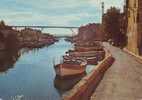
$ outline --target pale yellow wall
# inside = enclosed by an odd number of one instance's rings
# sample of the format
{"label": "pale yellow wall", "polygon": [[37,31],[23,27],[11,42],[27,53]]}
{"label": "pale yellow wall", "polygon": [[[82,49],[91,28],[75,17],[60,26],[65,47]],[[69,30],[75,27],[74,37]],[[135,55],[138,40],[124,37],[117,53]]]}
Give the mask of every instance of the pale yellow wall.
{"label": "pale yellow wall", "polygon": [[138,32],[137,23],[137,19],[138,5],[138,0],[129,0],[128,9],[128,28],[127,28],[128,42],[127,49],[136,54],[138,54]]}

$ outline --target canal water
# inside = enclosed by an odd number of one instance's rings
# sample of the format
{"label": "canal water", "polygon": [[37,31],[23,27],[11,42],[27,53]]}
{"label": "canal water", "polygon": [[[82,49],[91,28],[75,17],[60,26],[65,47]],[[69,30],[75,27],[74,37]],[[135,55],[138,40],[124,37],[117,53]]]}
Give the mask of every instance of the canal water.
{"label": "canal water", "polygon": [[[10,52],[3,51],[5,52],[0,52],[0,100],[60,100],[61,98],[61,94],[62,94],[57,87],[60,86],[61,81],[57,79],[54,69],[53,64],[53,59],[55,63],[59,63],[61,58],[65,53],[67,51],[72,48],[73,48],[73,46],[70,42],[66,42],[63,37],[62,39],[59,40],[59,41],[52,45],[47,47],[46,46],[42,48],[33,50],[28,50],[24,49],[19,51]],[[58,84],[59,82],[59,86]],[[55,85],[56,83],[56,87]]]}

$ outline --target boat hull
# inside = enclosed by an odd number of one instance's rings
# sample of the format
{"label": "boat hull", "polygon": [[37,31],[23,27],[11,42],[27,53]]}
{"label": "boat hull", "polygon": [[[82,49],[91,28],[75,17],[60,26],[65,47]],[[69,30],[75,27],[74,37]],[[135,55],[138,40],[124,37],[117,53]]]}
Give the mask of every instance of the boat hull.
{"label": "boat hull", "polygon": [[61,77],[66,77],[75,76],[83,73],[87,70],[86,69],[85,65],[81,66],[82,65],[78,65],[64,64],[59,64],[55,66],[56,75],[60,76]]}
{"label": "boat hull", "polygon": [[87,64],[92,65],[97,65],[98,63],[98,61],[96,57],[92,57],[94,58],[87,58],[86,61],[87,59]]}
{"label": "boat hull", "polygon": [[[86,56],[86,59],[82,57],[80,57],[80,59],[82,59],[86,60],[87,64],[92,65],[97,65],[98,64],[98,60],[97,57],[89,57],[87,58]],[[67,56],[63,56],[63,61],[65,62],[72,59],[77,59],[77,57]],[[79,58],[78,58],[78,59],[79,59]]]}
{"label": "boat hull", "polygon": [[81,47],[77,46],[79,47],[75,47],[75,51],[81,52],[94,51],[102,51],[103,49],[103,47],[83,47],[79,46]]}
{"label": "boat hull", "polygon": [[96,57],[98,61],[101,61],[105,56],[105,51],[95,51],[83,52],[79,52],[73,51],[75,52],[69,52],[69,55],[73,57],[88,57],[86,58],[92,57]]}

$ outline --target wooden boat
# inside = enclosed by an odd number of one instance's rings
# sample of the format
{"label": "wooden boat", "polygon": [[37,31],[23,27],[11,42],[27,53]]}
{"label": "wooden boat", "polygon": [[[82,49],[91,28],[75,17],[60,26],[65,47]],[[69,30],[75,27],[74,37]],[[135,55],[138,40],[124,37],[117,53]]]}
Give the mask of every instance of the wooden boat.
{"label": "wooden boat", "polygon": [[56,74],[61,77],[66,77],[78,75],[83,73],[87,70],[86,69],[87,62],[83,62],[82,60],[68,60],[70,61],[66,61],[60,64],[58,64],[54,66],[55,68]]}
{"label": "wooden boat", "polygon": [[98,64],[98,60],[97,57],[88,57],[90,58],[86,58],[87,62],[87,64],[92,65],[97,65]]}
{"label": "wooden boat", "polygon": [[83,62],[87,62],[86,61],[83,57],[77,57],[71,56],[67,54],[64,56],[63,57],[63,62],[64,62],[72,60],[79,60]]}
{"label": "wooden boat", "polygon": [[63,62],[73,59],[75,59],[75,57],[69,55],[65,55],[64,57],[63,55]]}
{"label": "wooden boat", "polygon": [[75,49],[75,51],[81,52],[94,51],[102,51],[103,49],[103,47],[102,46],[96,47],[88,47],[76,46]]}
{"label": "wooden boat", "polygon": [[65,55],[64,57],[63,55],[63,62],[73,59],[81,59],[85,61],[86,59],[87,63],[87,64],[91,65],[95,65],[99,62],[98,61],[97,57],[73,57],[69,55]]}
{"label": "wooden boat", "polygon": [[89,47],[101,46],[102,44],[102,42],[98,41],[92,41],[94,42],[90,41],[86,42],[81,42],[79,41],[75,43],[75,47],[76,46]]}
{"label": "wooden boat", "polygon": [[103,58],[105,55],[105,51],[93,51],[83,52],[71,51],[73,52],[68,52],[68,56],[69,55],[73,57],[97,57],[98,58],[102,56]]}

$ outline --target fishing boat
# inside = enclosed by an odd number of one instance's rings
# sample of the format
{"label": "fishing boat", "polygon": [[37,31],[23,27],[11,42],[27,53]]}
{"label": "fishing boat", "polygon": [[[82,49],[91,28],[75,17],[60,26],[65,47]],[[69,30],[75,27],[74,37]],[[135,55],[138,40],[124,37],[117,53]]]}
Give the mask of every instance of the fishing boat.
{"label": "fishing boat", "polygon": [[66,77],[78,75],[84,73],[86,71],[86,67],[87,63],[88,62],[84,61],[77,59],[79,60],[75,59],[76,60],[70,59],[72,60],[64,61],[63,63],[55,65],[54,67],[55,67],[56,74],[61,77]]}

